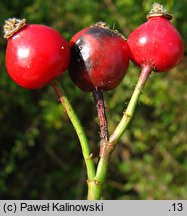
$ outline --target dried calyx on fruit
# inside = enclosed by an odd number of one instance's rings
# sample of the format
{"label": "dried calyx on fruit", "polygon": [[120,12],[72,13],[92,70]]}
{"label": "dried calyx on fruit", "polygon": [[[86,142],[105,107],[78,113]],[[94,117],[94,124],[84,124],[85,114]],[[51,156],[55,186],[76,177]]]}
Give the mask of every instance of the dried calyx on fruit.
{"label": "dried calyx on fruit", "polygon": [[57,77],[62,73],[68,68],[70,59],[70,55],[69,44],[61,34],[55,30],[49,27],[44,25],[34,24],[27,24],[25,19],[19,20],[21,19],[12,18],[5,21],[4,30],[4,36],[8,41],[5,60],[7,70],[12,79],[19,85],[26,88],[30,89],[34,89],[42,87]]}
{"label": "dried calyx on fruit", "polygon": [[128,68],[129,60],[129,50],[127,42],[117,30],[111,30],[104,22],[100,22],[96,24],[84,29],[73,36],[70,41],[71,59],[69,70],[69,74],[73,81],[78,87],[84,91],[93,91],[94,89],[103,90],[110,90],[114,88],[121,82],[125,75]]}
{"label": "dried calyx on fruit", "polygon": [[158,3],[154,3],[150,12],[147,16],[147,20],[148,19],[151,17],[155,17],[162,16],[170,20],[171,18],[172,20],[172,15],[167,13],[168,12],[164,9],[163,5],[162,5]]}
{"label": "dried calyx on fruit", "polygon": [[11,18],[7,20],[6,19],[4,26],[4,38],[7,39],[12,36],[12,35],[18,31],[24,26],[26,25],[26,19],[19,19],[15,18]]}
{"label": "dried calyx on fruit", "polygon": [[181,37],[179,33],[176,29],[171,23],[170,20],[173,17],[167,13],[163,6],[155,2],[152,9],[147,17],[148,21],[138,27],[129,35],[128,40],[129,48],[130,46],[131,59],[135,64],[142,67],[146,65],[152,68],[152,70],[159,72],[162,71],[167,71],[175,67],[181,60],[183,56],[184,48],[183,42]]}

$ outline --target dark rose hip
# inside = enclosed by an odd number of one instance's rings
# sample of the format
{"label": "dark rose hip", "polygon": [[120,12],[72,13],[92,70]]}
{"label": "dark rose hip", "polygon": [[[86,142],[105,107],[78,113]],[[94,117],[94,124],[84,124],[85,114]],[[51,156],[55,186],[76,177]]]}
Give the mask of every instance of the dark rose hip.
{"label": "dark rose hip", "polygon": [[128,45],[126,41],[117,31],[109,29],[105,24],[101,23],[84,29],[73,36],[70,42],[71,58],[70,66],[69,71],[70,76],[74,82],[78,87],[84,91],[93,91],[94,89],[103,90],[110,90],[114,88],[121,82],[125,75],[128,68],[129,60],[129,50]]}

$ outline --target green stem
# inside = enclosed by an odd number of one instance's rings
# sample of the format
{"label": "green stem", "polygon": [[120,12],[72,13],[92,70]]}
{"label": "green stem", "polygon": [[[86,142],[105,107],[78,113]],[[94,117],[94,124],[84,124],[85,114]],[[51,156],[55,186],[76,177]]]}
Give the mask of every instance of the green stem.
{"label": "green stem", "polygon": [[113,145],[115,145],[119,139],[126,129],[130,122],[134,114],[139,98],[142,92],[144,86],[148,78],[151,73],[152,69],[150,66],[146,65],[143,66],[143,67],[136,86],[132,95],[131,99],[125,112],[121,120],[113,133],[110,137],[109,142]]}
{"label": "green stem", "polygon": [[[67,113],[74,127],[79,139],[81,146],[84,159],[86,165],[88,180],[88,182],[93,180],[95,175],[95,168],[94,163],[92,159],[92,155],[90,152],[90,150],[87,138],[83,128],[77,116],[72,107],[70,102],[65,94],[64,89],[62,92],[60,89],[57,85],[55,81],[51,82],[51,85],[55,91],[59,99]],[[62,87],[61,88],[62,90]]]}
{"label": "green stem", "polygon": [[109,156],[107,161],[106,159],[100,158],[97,168],[97,172],[95,177],[93,181],[88,182],[88,199],[91,200],[97,200],[101,199],[101,194],[104,182],[106,177],[108,165],[109,160]]}

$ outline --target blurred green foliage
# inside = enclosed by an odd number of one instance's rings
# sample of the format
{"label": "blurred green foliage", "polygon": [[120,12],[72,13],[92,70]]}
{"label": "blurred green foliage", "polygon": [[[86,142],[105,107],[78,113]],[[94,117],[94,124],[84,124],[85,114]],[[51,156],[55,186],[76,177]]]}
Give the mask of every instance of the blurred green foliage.
{"label": "blurred green foliage", "polygon": [[[0,199],[86,199],[86,173],[77,136],[51,87],[47,86],[42,89],[29,91],[15,85],[7,74],[4,62],[6,43],[1,32],[0,43]],[[122,137],[112,157],[106,184],[103,193],[103,199],[187,199],[187,70],[186,56],[179,66],[168,73],[152,74],[141,97],[135,116],[130,125],[127,132]],[[51,26],[59,31],[69,40],[78,31],[98,21],[104,21],[121,32],[127,37],[131,31],[146,20],[146,15],[150,9],[153,1],[137,0],[67,0],[44,0],[10,0],[0,0],[0,10],[1,16],[0,23],[2,27],[5,19],[12,17],[26,18],[29,23],[40,23]],[[97,162],[98,148],[98,129],[95,108],[91,94],[82,92],[74,86],[66,73],[63,77],[63,84],[88,135],[91,147]],[[132,65],[121,85],[114,90],[105,94],[107,111],[109,120],[109,131],[112,132],[119,121],[128,102],[138,77],[139,70]],[[187,50],[186,36],[187,32],[187,0],[166,0],[161,2],[174,16],[173,23],[181,33],[185,43],[185,50]]]}

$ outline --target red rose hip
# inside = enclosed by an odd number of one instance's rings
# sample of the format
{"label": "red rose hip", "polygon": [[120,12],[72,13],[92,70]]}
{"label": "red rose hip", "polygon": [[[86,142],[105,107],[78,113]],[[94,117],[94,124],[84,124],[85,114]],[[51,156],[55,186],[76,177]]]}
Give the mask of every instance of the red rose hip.
{"label": "red rose hip", "polygon": [[126,41],[117,31],[109,29],[104,23],[98,23],[90,27],[84,29],[73,36],[70,42],[71,58],[69,69],[69,74],[73,81],[78,87],[84,91],[93,91],[94,89],[101,90],[110,90],[114,88],[121,82],[125,75],[128,68],[129,60],[129,50],[128,45]]}
{"label": "red rose hip", "polygon": [[8,41],[6,52],[6,59],[5,57],[7,71],[13,80],[19,85],[26,88],[30,89],[34,89],[39,88],[47,84],[52,80],[57,77],[66,70],[69,64],[70,58],[70,54],[69,45],[67,41],[55,30],[49,27],[44,25],[32,24],[26,24],[25,19],[21,20],[13,18],[6,21],[4,27],[5,37]]}
{"label": "red rose hip", "polygon": [[184,47],[181,36],[174,26],[169,21],[172,17],[171,15],[167,14],[163,8],[163,6],[157,3],[153,3],[153,8],[150,13],[147,17],[148,21],[141,25],[137,28],[129,35],[128,39],[128,43],[130,48],[131,56],[131,60],[137,65],[142,67],[144,65],[149,65],[153,70],[158,72],[163,71],[167,71],[175,67],[179,63],[183,56]]}

